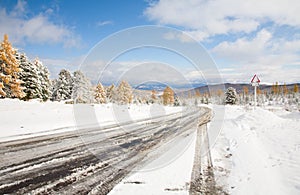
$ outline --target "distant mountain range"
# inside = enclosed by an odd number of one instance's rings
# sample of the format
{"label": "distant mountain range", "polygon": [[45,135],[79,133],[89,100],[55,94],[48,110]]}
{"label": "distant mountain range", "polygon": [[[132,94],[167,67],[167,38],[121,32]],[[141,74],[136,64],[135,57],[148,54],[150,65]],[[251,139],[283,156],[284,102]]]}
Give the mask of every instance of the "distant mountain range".
{"label": "distant mountain range", "polygon": [[[206,85],[202,83],[197,83],[197,84],[175,85],[170,86],[175,90],[176,94],[181,96],[181,95],[185,96],[189,94],[195,95],[196,91],[198,91],[202,94],[210,92],[210,93],[215,92],[219,90],[223,91],[230,87],[232,87],[236,89],[237,93],[243,93],[244,89],[244,87],[247,87],[249,93],[253,93],[254,87],[253,87],[249,84],[242,84],[244,83],[236,84],[228,83],[222,84],[218,84]],[[156,91],[161,92],[165,89],[166,85],[161,83],[144,83],[144,84],[133,86],[134,89],[140,91],[140,92],[145,91],[155,90]],[[261,84],[259,87],[260,90],[270,92],[272,91],[272,85]],[[287,84],[286,86],[289,91],[293,90],[295,84]],[[283,88],[283,85],[278,85],[280,90],[281,89]],[[300,83],[295,83],[299,86],[298,87],[300,91]]]}
{"label": "distant mountain range", "polygon": [[[184,92],[182,93],[192,92],[193,95],[196,91],[198,91],[202,94],[210,92],[210,93],[215,92],[219,91],[217,90],[221,90],[224,92],[227,88],[232,87],[236,89],[237,93],[243,93],[244,91],[244,87],[247,87],[248,89],[249,94],[254,92],[254,87],[249,84],[238,84],[226,83],[222,85],[221,84],[211,85],[207,85],[195,88],[191,90]],[[262,90],[260,91],[265,91],[269,93],[272,91],[272,85],[259,85],[258,89]],[[293,84],[287,84],[286,86],[289,91],[291,91],[294,89],[294,85],[297,84],[300,91],[300,83],[295,83]],[[284,85],[278,85],[281,91]]]}
{"label": "distant mountain range", "polygon": [[[166,84],[156,82],[152,82],[150,83],[145,83],[137,85],[134,85],[133,88],[137,90],[149,90],[162,91],[166,88]],[[191,84],[175,84],[171,85],[172,88],[178,90],[187,90],[196,88],[201,87],[206,85],[202,83],[193,83]]]}

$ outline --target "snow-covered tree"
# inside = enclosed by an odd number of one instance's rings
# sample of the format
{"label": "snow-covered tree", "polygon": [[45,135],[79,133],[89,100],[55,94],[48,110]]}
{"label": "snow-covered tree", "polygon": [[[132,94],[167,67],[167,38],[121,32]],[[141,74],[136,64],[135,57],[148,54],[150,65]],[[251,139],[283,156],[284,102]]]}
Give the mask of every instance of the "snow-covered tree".
{"label": "snow-covered tree", "polygon": [[21,99],[26,100],[38,98],[42,98],[42,92],[41,85],[38,74],[39,74],[38,70],[39,71],[37,66],[29,61],[24,53],[20,54],[18,52],[17,56],[17,60],[18,59],[20,63],[20,67],[22,70],[22,71],[18,73],[19,78],[22,82],[21,86],[25,89],[24,90],[25,96]]}
{"label": "snow-covered tree", "polygon": [[[181,104],[181,103],[178,97],[176,96],[174,100],[174,106],[180,106]],[[195,100],[196,101],[197,101],[196,97]],[[197,105],[196,103],[195,105]]]}
{"label": "snow-covered tree", "polygon": [[94,93],[93,95],[92,87],[91,83],[82,72],[78,70],[79,71],[75,71],[73,75],[74,80],[73,81],[73,88],[72,97],[76,103],[92,103],[94,98]]}
{"label": "snow-covered tree", "polygon": [[113,102],[113,96],[115,88],[114,84],[112,84],[112,85],[106,88],[106,100],[109,102]]}
{"label": "snow-covered tree", "polygon": [[52,100],[57,101],[66,100],[71,99],[73,84],[73,79],[69,71],[65,69],[64,69],[60,71],[59,76],[54,87],[53,88]]}
{"label": "snow-covered tree", "polygon": [[25,96],[25,92],[24,94],[23,89],[21,86],[21,81],[18,77],[18,73],[22,70],[18,67],[20,66],[19,62],[16,58],[15,53],[16,55],[16,49],[13,48],[11,44],[8,40],[8,37],[5,33],[3,42],[1,43],[0,50],[0,97],[2,97],[21,98]]}
{"label": "snow-covered tree", "polygon": [[95,101],[98,103],[106,103],[106,91],[101,83],[99,82],[97,86],[96,85],[95,94]]}
{"label": "snow-covered tree", "polygon": [[164,89],[162,97],[163,99],[163,104],[166,105],[172,105],[174,102],[174,91],[168,86]]}
{"label": "snow-covered tree", "polygon": [[152,104],[157,102],[158,100],[157,95],[156,97],[157,92],[154,90],[151,91],[151,95],[149,100],[150,104],[151,102]]}
{"label": "snow-covered tree", "polygon": [[232,104],[230,105],[236,104],[237,100],[237,93],[235,88],[231,87],[230,87],[226,90],[225,95],[225,103],[228,104]]}
{"label": "snow-covered tree", "polygon": [[51,82],[50,87],[51,85],[50,89],[51,93],[51,98],[49,99],[54,101],[53,96],[53,94],[55,90],[56,84],[57,86],[57,80],[59,79],[52,79],[54,80],[50,80],[50,84]]}
{"label": "snow-covered tree", "polygon": [[48,68],[44,66],[40,60],[36,58],[34,61],[34,65],[35,65],[38,71],[38,78],[40,86],[41,92],[40,98],[44,101],[48,100],[51,96],[51,87],[50,74]]}
{"label": "snow-covered tree", "polygon": [[132,89],[130,85],[125,81],[122,81],[117,88],[117,89],[113,91],[113,97],[112,97],[114,101],[120,104],[127,104],[131,103],[133,98]]}

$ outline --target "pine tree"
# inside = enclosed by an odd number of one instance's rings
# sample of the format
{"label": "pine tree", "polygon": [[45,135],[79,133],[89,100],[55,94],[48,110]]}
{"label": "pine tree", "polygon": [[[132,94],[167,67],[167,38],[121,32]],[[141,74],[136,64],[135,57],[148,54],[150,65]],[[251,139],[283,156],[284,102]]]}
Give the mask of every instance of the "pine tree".
{"label": "pine tree", "polygon": [[174,102],[174,91],[168,86],[164,89],[162,97],[163,99],[163,104],[166,105],[172,105]]}
{"label": "pine tree", "polygon": [[34,65],[35,65],[38,71],[38,78],[40,86],[40,97],[43,101],[47,101],[51,96],[51,89],[50,91],[51,86],[50,75],[49,71],[42,63],[37,57],[34,61]]}
{"label": "pine tree", "polygon": [[[174,106],[180,106],[181,104],[179,98],[176,96],[174,100]],[[195,100],[196,101],[197,101],[196,97]],[[197,105],[196,103],[195,105]]]}
{"label": "pine tree", "polygon": [[25,92],[24,94],[23,89],[21,86],[22,81],[18,78],[18,74],[21,70],[19,67],[19,63],[15,56],[16,52],[16,51],[8,40],[8,37],[5,33],[3,42],[1,43],[0,52],[0,96],[4,97],[21,98],[25,96]]}
{"label": "pine tree", "polygon": [[56,89],[57,84],[58,80],[59,79],[52,79],[54,80],[50,80],[51,85],[50,83],[51,88],[50,86],[51,95],[50,100],[52,101],[56,101],[52,98],[55,98],[53,96],[54,92]]}
{"label": "pine tree", "polygon": [[17,56],[17,60],[18,59],[20,63],[20,68],[24,71],[19,72],[18,75],[20,79],[21,81],[22,79],[22,85],[21,85],[24,89],[25,96],[21,99],[26,100],[38,98],[42,98],[42,92],[41,85],[38,74],[38,67],[30,62],[28,60],[25,54],[19,54],[18,52]]}
{"label": "pine tree", "polygon": [[122,81],[114,92],[113,98],[115,101],[116,102],[120,104],[127,104],[131,103],[133,98],[132,89],[130,85],[125,81]]}
{"label": "pine tree", "polygon": [[101,83],[99,82],[97,86],[96,85],[95,94],[95,101],[98,103],[102,103],[100,104],[105,103],[106,103],[106,91]]}
{"label": "pine tree", "polygon": [[72,90],[73,88],[72,96],[75,102],[78,103],[92,103],[93,101],[94,95],[92,90],[92,86],[90,82],[86,77],[81,71],[75,71],[73,75],[74,75],[73,86]]}
{"label": "pine tree", "polygon": [[73,79],[69,71],[64,69],[60,71],[59,76],[54,87],[52,96],[52,100],[57,101],[66,100],[71,99],[73,84]]}
{"label": "pine tree", "polygon": [[225,95],[225,103],[228,104],[232,104],[230,105],[236,104],[237,100],[237,94],[236,89],[232,88],[234,87],[230,87],[226,90]]}

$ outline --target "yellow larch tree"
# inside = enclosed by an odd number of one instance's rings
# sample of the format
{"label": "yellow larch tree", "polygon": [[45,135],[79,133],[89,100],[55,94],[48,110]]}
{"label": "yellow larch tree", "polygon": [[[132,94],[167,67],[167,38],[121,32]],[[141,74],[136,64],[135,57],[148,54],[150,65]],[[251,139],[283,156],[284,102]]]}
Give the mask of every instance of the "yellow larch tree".
{"label": "yellow larch tree", "polygon": [[166,105],[170,105],[174,103],[174,91],[168,86],[164,89],[163,93],[162,98],[163,96],[163,104]]}
{"label": "yellow larch tree", "polygon": [[95,94],[95,99],[97,103],[102,103],[100,104],[106,103],[106,91],[101,83],[99,82],[97,86],[96,85]]}
{"label": "yellow larch tree", "polygon": [[3,42],[1,43],[0,52],[0,96],[4,97],[21,98],[25,96],[25,92],[24,94],[23,89],[21,86],[21,81],[18,77],[18,73],[22,70],[19,67],[19,61],[17,60],[15,55],[16,51],[8,40],[8,34],[7,36],[5,33]]}
{"label": "yellow larch tree", "polygon": [[298,93],[299,92],[298,85],[296,84],[294,84],[293,92],[296,93]]}
{"label": "yellow larch tree", "polygon": [[283,93],[285,97],[288,93],[288,89],[286,85],[286,83],[284,83],[283,88]]}
{"label": "yellow larch tree", "polygon": [[244,86],[243,89],[244,94],[246,97],[249,93],[249,90],[247,86]]}
{"label": "yellow larch tree", "polygon": [[156,94],[158,93],[154,90],[152,90],[151,93],[151,98],[153,101],[157,100]]}

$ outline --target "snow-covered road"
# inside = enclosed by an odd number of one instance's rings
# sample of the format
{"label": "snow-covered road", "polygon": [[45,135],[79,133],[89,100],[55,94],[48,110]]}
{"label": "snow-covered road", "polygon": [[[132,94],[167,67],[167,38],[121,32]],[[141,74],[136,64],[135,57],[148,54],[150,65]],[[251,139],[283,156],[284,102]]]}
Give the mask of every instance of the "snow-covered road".
{"label": "snow-covered road", "polygon": [[150,161],[149,160],[143,163],[133,171],[131,172],[129,176],[123,179],[109,194],[110,195],[137,194],[151,195],[154,194],[189,194],[189,185],[191,177],[195,149],[196,137],[196,131],[195,128],[193,132],[187,135],[178,136],[175,140],[165,144],[157,150],[149,154],[149,156],[155,156],[154,160]]}
{"label": "snow-covered road", "polygon": [[144,158],[149,152],[153,150],[162,143],[168,142],[178,136],[187,135],[193,131],[193,127],[197,126],[201,113],[205,110],[194,109],[190,109],[185,112],[176,113],[143,122],[113,125],[103,128],[90,128],[53,134],[0,143],[0,154],[1,158],[0,163],[0,193],[49,193],[72,194],[85,193],[106,194]]}

